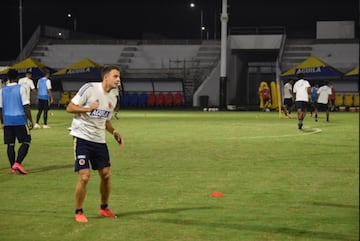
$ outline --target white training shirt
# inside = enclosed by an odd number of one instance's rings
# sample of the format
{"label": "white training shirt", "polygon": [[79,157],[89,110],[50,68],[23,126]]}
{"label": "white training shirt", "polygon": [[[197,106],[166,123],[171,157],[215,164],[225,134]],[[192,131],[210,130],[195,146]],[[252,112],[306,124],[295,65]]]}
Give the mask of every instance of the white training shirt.
{"label": "white training shirt", "polygon": [[119,96],[119,88],[113,88],[115,89],[111,89],[110,91],[113,95],[118,96]]}
{"label": "white training shirt", "polygon": [[317,91],[318,96],[317,103],[326,104],[328,104],[329,96],[330,95],[332,94],[331,88],[329,86],[325,85],[323,86],[321,86]]}
{"label": "white training shirt", "polygon": [[25,87],[26,90],[29,97],[30,99],[30,91],[33,89],[35,89],[35,84],[34,86],[33,80],[27,77],[23,77],[18,80],[18,84],[19,84]]}
{"label": "white training shirt", "polygon": [[291,83],[287,82],[284,86],[284,99],[289,99],[293,97],[292,94],[292,87]]}
{"label": "white training shirt", "polygon": [[105,143],[105,126],[106,120],[110,120],[112,116],[112,113],[117,103],[117,99],[113,92],[105,92],[102,86],[102,82],[90,82],[82,86],[75,96],[71,100],[73,104],[83,107],[89,107],[92,103],[97,102],[99,103],[99,108],[90,112],[82,113],[75,113],[72,122],[70,135],[86,140],[98,143]]}
{"label": "white training shirt", "polygon": [[311,86],[308,81],[303,79],[300,79],[294,84],[293,91],[296,95],[295,101],[301,101],[308,102],[309,100],[309,96],[307,90]]}

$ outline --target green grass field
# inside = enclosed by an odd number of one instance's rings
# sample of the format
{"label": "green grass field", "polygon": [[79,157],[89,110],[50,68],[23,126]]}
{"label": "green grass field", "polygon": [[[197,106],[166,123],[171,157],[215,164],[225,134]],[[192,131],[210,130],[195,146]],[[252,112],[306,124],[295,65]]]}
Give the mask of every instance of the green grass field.
{"label": "green grass field", "polygon": [[[303,130],[298,130],[296,119],[280,119],[277,113],[249,112],[156,111],[146,110],[121,110],[119,120],[113,120],[113,124],[125,138],[125,147],[120,149],[110,135],[107,136],[112,162],[112,190],[109,206],[119,216],[117,220],[97,217],[99,205],[99,178],[97,172],[92,172],[84,207],[89,222],[85,224],[74,222],[74,192],[77,176],[73,171],[72,139],[68,132],[72,116],[63,110],[50,110],[49,119],[50,129],[32,129],[32,144],[24,166],[29,175],[11,175],[6,153],[6,146],[0,147],[0,217],[0,240],[7,241],[117,241],[121,240],[130,241],[216,241],[293,240],[335,240],[346,241],[359,239],[359,113],[330,113],[331,122],[327,124],[322,113],[318,123],[308,116],[305,120]],[[220,191],[225,195],[220,198],[210,197],[213,191]],[[33,118],[37,112],[33,109]]]}

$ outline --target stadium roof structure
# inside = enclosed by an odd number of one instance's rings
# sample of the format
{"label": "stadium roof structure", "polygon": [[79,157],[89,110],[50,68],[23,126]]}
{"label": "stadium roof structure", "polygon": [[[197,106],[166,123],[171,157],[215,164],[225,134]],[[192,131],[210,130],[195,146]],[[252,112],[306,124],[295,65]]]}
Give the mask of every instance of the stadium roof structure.
{"label": "stadium roof structure", "polygon": [[24,77],[26,73],[26,72],[31,71],[32,73],[32,78],[37,79],[38,79],[44,76],[44,72],[50,72],[50,74],[55,72],[55,70],[45,65],[39,61],[35,59],[31,58],[28,58],[21,61],[1,71],[0,72],[0,78],[3,79],[7,78],[7,74],[9,69],[16,69],[19,73],[19,77]]}
{"label": "stadium roof structure", "polygon": [[88,82],[95,81],[93,82],[101,81],[101,73],[102,65],[95,62],[88,58],[84,58],[72,64],[67,67],[56,72],[51,76],[51,79],[59,83],[64,91],[77,91],[84,84]]}
{"label": "stadium roof structure", "polygon": [[346,73],[345,72],[344,78],[347,79],[355,79],[359,80],[359,66],[355,68]]}
{"label": "stadium roof structure", "polygon": [[311,56],[305,60],[301,63],[293,67],[281,75],[282,79],[287,78],[287,79],[292,78],[296,79],[299,73],[303,73],[306,79],[311,80],[330,80],[341,79],[343,74],[343,73],[326,63],[320,59],[314,56]]}
{"label": "stadium roof structure", "polygon": [[71,80],[96,79],[100,79],[101,75],[101,70],[102,66],[88,58],[85,58],[69,66],[54,73],[52,77],[56,79],[67,80]]}

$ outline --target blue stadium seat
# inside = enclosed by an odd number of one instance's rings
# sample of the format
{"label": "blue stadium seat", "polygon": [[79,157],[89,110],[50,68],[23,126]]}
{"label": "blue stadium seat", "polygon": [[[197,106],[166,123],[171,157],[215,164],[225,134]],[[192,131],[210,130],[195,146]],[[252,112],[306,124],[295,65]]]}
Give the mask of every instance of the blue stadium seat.
{"label": "blue stadium seat", "polygon": [[130,102],[130,95],[128,93],[124,93],[123,97],[122,95],[120,101],[121,101],[120,104],[121,102],[121,107],[122,107],[124,108],[129,106]]}
{"label": "blue stadium seat", "polygon": [[130,96],[130,106],[135,107],[139,106],[138,105],[138,94],[136,93],[132,93]]}
{"label": "blue stadium seat", "polygon": [[147,103],[147,99],[148,97],[146,92],[143,92],[139,97],[139,107],[146,107]]}

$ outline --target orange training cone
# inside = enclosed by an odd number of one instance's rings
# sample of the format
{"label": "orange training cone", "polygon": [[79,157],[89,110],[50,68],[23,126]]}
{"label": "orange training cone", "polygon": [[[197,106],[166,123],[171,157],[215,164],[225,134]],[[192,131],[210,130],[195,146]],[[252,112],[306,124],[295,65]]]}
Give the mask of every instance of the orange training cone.
{"label": "orange training cone", "polygon": [[219,191],[215,191],[210,195],[213,197],[219,198],[217,197],[223,197],[223,193]]}

